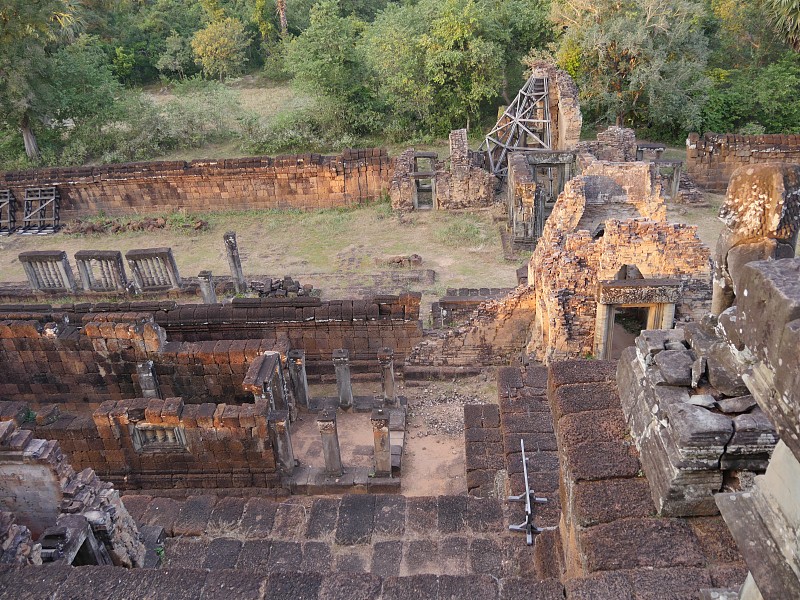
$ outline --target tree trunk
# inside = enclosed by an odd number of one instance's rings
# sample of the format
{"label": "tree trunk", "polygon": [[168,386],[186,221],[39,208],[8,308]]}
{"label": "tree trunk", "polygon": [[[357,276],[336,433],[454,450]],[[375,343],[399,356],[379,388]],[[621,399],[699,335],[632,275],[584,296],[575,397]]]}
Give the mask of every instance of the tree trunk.
{"label": "tree trunk", "polygon": [[286,14],[286,0],[276,0],[276,9],[279,16],[280,27],[281,33],[281,37],[286,37],[288,30],[288,24]]}
{"label": "tree trunk", "polygon": [[511,101],[508,94],[508,82],[506,68],[504,65],[502,73],[502,96],[507,106],[510,105]]}
{"label": "tree trunk", "polygon": [[31,129],[28,115],[26,113],[23,117],[20,128],[23,138],[25,150],[28,157],[31,161],[37,162],[41,159],[41,155],[35,135]]}

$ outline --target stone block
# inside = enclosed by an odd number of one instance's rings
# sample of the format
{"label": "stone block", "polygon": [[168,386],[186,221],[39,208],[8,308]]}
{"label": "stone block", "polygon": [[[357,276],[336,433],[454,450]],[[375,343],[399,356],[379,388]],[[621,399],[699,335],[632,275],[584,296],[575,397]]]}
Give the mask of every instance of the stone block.
{"label": "stone block", "polygon": [[788,323],[800,318],[800,259],[794,259],[752,262],[742,267],[742,277],[736,288],[737,314],[742,324],[742,339],[746,346],[758,356],[776,365],[778,361],[781,339]]}
{"label": "stone block", "polygon": [[692,382],[692,367],[695,357],[691,351],[687,350],[664,350],[656,355],[654,359],[654,363],[660,372],[666,385],[675,386],[690,386]]}

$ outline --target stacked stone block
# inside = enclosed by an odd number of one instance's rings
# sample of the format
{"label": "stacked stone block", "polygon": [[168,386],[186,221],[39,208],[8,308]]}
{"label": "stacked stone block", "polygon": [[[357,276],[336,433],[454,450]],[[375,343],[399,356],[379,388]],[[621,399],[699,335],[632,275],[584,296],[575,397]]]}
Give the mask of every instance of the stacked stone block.
{"label": "stacked stone block", "polygon": [[630,438],[618,396],[615,362],[571,360],[552,364],[549,370],[548,397],[554,421],[560,468],[561,519],[558,532],[563,563],[562,577],[568,598],[600,600],[626,598],[696,598],[701,590],[714,587],[721,588],[739,585],[745,576],[745,568],[720,517],[684,519],[658,517],[650,496],[648,481],[644,476],[635,446]]}
{"label": "stacked stone block", "polygon": [[718,512],[713,496],[727,483],[752,480],[753,474],[763,472],[778,438],[772,426],[753,398],[736,372],[728,372],[727,368],[736,364],[737,358],[727,343],[716,336],[712,328],[697,323],[687,327],[685,342],[683,329],[641,332],[635,346],[625,350],[619,363],[618,376],[621,402],[627,423],[641,455],[642,466],[650,482],[653,501],[659,513],[668,516],[714,515]]}
{"label": "stacked stone block", "polygon": [[285,208],[312,209],[339,207],[378,198],[386,191],[391,173],[391,160],[384,149],[348,150],[337,156],[322,156],[317,154],[271,157],[252,157],[216,160],[172,161],[45,169],[3,173],[0,177],[0,189],[10,189],[21,199],[27,187],[56,186],[61,193],[61,219],[65,220],[92,215],[102,211],[110,215],[139,214],[149,212],[171,212],[183,209],[196,212],[233,209],[240,210]]}

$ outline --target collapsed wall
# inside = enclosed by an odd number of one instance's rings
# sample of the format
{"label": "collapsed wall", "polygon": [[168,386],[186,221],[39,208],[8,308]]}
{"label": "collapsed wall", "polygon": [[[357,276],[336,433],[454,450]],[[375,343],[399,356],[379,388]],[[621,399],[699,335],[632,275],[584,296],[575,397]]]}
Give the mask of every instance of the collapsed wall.
{"label": "collapsed wall", "polygon": [[[396,158],[394,170],[389,185],[389,194],[393,210],[408,211],[421,208],[420,191],[431,193],[430,208],[444,210],[451,209],[480,208],[489,206],[494,202],[496,178],[483,167],[483,154],[471,151],[468,145],[467,130],[453,130],[449,137],[450,150],[449,167],[446,160],[441,160],[433,153],[419,153],[412,148],[404,151]],[[420,157],[430,162],[433,170],[422,170],[418,163]],[[424,180],[432,183],[421,187]]]}
{"label": "collapsed wall", "polygon": [[687,138],[686,170],[696,183],[705,190],[720,193],[724,192],[733,173],[739,166],[763,163],[792,163],[800,162],[800,135],[749,135],[705,133],[702,137],[693,132]]}
{"label": "collapsed wall", "polygon": [[314,154],[272,157],[267,156],[213,160],[147,162],[113,165],[41,169],[0,174],[0,190],[11,190],[19,204],[24,201],[26,188],[56,187],[61,195],[61,220],[97,215],[101,211],[109,215],[145,214],[183,210],[198,212],[221,210],[280,209],[315,209],[341,207],[378,198],[388,189],[392,163],[385,149],[346,150],[339,156],[325,156]]}
{"label": "collapsed wall", "polygon": [[[37,438],[31,430],[19,428],[16,421],[1,419],[0,424],[0,508],[0,555],[4,564],[42,564],[42,544],[32,542],[33,538],[48,541],[45,551],[50,562],[58,562],[66,551],[71,551],[74,557],[79,551],[84,540],[93,542],[96,564],[111,564],[128,567],[143,567],[145,549],[140,540],[136,524],[122,503],[118,492],[108,483],[100,480],[91,468],[76,471],[57,440]],[[76,537],[77,547],[72,542]]]}

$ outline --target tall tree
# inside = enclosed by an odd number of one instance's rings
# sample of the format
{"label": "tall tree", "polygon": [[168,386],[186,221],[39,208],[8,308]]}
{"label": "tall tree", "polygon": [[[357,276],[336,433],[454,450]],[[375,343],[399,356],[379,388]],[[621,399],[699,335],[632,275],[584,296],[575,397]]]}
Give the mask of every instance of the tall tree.
{"label": "tall tree", "polygon": [[209,77],[217,77],[222,80],[229,76],[238,74],[242,71],[247,60],[247,50],[250,40],[241,21],[231,17],[210,22],[203,30],[197,31],[191,41],[196,63],[201,66],[204,74]]}
{"label": "tall tree", "polygon": [[764,0],[764,4],[767,10],[767,14],[777,30],[795,51],[800,51],[800,0]]}
{"label": "tall tree", "polygon": [[576,78],[581,94],[582,103],[594,121],[630,126],[649,126],[688,129],[698,126],[708,82],[704,74],[708,52],[706,39],[700,27],[704,13],[702,4],[697,0],[558,0],[553,6],[553,19],[565,32],[560,41],[557,56],[560,65]]}
{"label": "tall tree", "polygon": [[71,28],[76,22],[76,8],[70,0],[41,0],[35,3],[28,0],[4,0],[0,7],[0,124],[14,128],[18,128],[23,138],[26,153],[30,160],[39,160],[41,156],[33,127],[33,122],[45,114],[45,98],[50,95],[51,86],[48,80],[48,54],[46,46]]}

